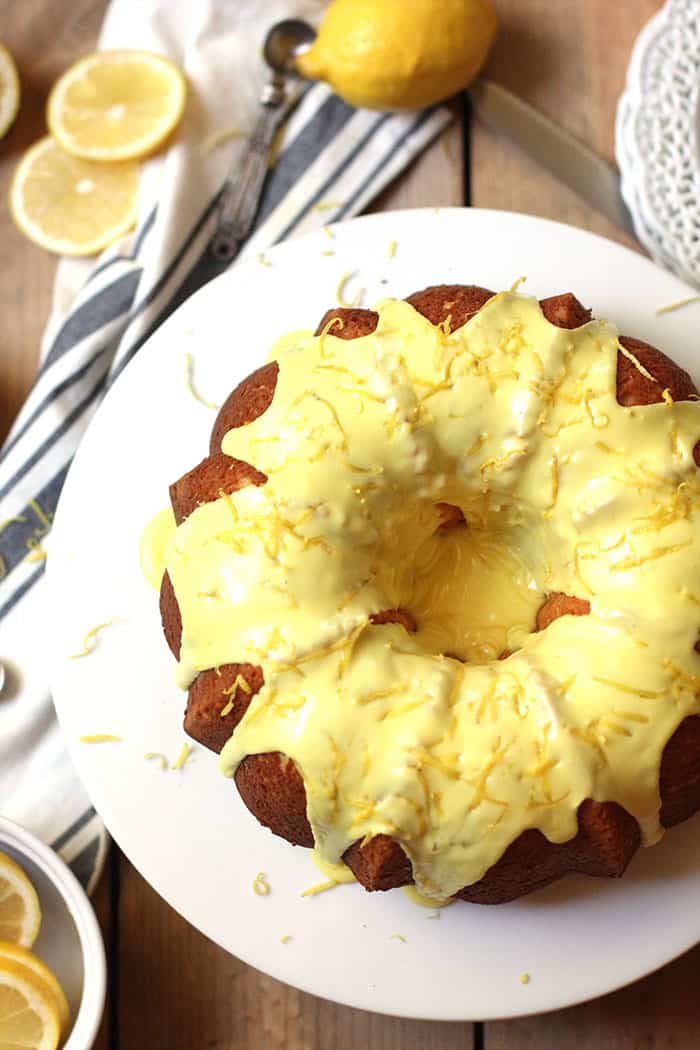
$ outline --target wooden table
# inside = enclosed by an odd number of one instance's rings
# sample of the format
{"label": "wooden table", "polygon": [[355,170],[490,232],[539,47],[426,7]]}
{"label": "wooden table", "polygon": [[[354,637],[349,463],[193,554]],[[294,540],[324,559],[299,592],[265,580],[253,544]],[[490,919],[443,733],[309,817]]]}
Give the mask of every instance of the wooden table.
{"label": "wooden table", "polygon": [[[106,939],[110,973],[109,1004],[96,1050],[274,1050],[478,1050],[672,1050],[688,1050],[699,1045],[700,999],[697,993],[700,946],[644,981],[591,1003],[544,1016],[483,1025],[418,1022],[378,1016],[325,1002],[285,986],[249,968],[208,941],[172,912],[115,848],[95,899]],[[490,75],[531,101],[604,155],[612,159],[614,114],[632,44],[643,23],[661,6],[661,0],[495,0],[504,26],[489,64]],[[568,222],[629,244],[629,240],[516,150],[470,121],[467,104],[458,104],[458,121],[375,206],[375,210],[410,206],[469,204],[528,212]],[[0,200],[5,201],[8,179],[20,152],[43,132],[43,105],[49,84],[63,67],[94,44],[106,3],[101,0],[0,0],[0,33],[17,57],[23,81],[23,105],[17,125],[0,146]],[[7,430],[33,378],[41,329],[49,308],[54,260],[22,238],[0,204],[0,439]]]}

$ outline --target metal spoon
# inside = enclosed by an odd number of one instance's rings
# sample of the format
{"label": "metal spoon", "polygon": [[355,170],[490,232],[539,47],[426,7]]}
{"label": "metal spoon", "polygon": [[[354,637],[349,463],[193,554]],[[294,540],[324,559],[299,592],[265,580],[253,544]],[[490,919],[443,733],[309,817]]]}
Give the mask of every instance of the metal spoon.
{"label": "metal spoon", "polygon": [[211,252],[218,261],[230,261],[234,259],[251,228],[258,208],[262,188],[267,172],[270,148],[287,99],[286,87],[287,77],[301,77],[296,65],[296,58],[311,47],[316,35],[312,26],[302,20],[290,19],[275,24],[267,34],[263,48],[263,55],[272,75],[262,93],[260,101],[263,108],[242,160],[237,160],[229,172],[223,187],[218,209],[217,227],[210,245]]}

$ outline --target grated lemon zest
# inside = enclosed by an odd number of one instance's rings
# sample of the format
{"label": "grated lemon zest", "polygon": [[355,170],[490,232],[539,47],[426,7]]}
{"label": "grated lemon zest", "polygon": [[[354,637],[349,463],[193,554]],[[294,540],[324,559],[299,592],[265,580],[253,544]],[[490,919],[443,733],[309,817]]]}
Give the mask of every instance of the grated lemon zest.
{"label": "grated lemon zest", "polygon": [[328,880],[328,881],[317,884],[302,891],[300,895],[302,897],[311,897],[327,891],[341,885],[341,883],[334,880]]}
{"label": "grated lemon zest", "polygon": [[389,939],[393,939],[401,941],[403,943],[407,943],[407,938],[403,935],[399,933],[395,933],[391,935]]}
{"label": "grated lemon zest", "polygon": [[604,413],[598,416],[594,412],[590,402],[593,398],[593,394],[591,390],[586,390],[584,397],[584,404],[591,423],[596,429],[604,429],[609,423],[609,417]]}
{"label": "grated lemon zest", "polygon": [[319,339],[319,352],[321,357],[325,359],[325,340],[333,327],[337,327],[340,332],[344,327],[344,320],[340,317],[336,316],[331,318],[323,328],[318,337]]}
{"label": "grated lemon zest", "polygon": [[526,985],[530,982],[530,977],[529,973],[523,973],[520,978],[520,980],[521,984]]}
{"label": "grated lemon zest", "polygon": [[164,772],[168,770],[168,762],[167,758],[163,753],[157,752],[148,752],[144,754],[144,760],[159,759],[161,768]]}
{"label": "grated lemon zest", "polygon": [[513,294],[517,293],[519,289],[527,280],[527,276],[521,276],[513,283],[509,290]]}
{"label": "grated lemon zest", "polygon": [[207,408],[217,410],[221,407],[220,404],[211,402],[204,398],[198,391],[194,383],[194,362],[192,353],[185,352],[186,374],[186,383],[189,391],[196,400]]}
{"label": "grated lemon zest", "polygon": [[326,236],[332,239],[335,239],[335,235],[328,225],[324,225],[322,228]]}
{"label": "grated lemon zest", "polygon": [[239,687],[240,689],[249,696],[252,695],[252,689],[247,681],[240,672],[238,673],[235,680],[231,686],[223,690],[224,695],[233,696]]}
{"label": "grated lemon zest", "polygon": [[661,698],[666,694],[663,692],[640,689],[636,687],[632,687],[614,680],[599,676],[593,675],[593,680],[609,686],[625,693],[638,696],[644,699],[657,699]]}
{"label": "grated lemon zest", "polygon": [[280,938],[280,943],[284,945],[288,943],[292,939],[292,935],[286,934],[281,937]]}
{"label": "grated lemon zest", "polygon": [[78,738],[80,742],[87,743],[119,742],[121,742],[122,738],[116,735],[103,733],[104,734],[90,734],[81,736]]}
{"label": "grated lemon zest", "polygon": [[353,276],[356,271],[347,271],[341,276],[336,289],[336,301],[341,307],[348,308],[354,308],[358,306],[365,292],[364,288],[360,289],[351,302],[346,300],[344,296],[346,285]]}
{"label": "grated lemon zest", "polygon": [[106,622],[98,624],[89,630],[85,635],[83,641],[83,646],[82,650],[69,656],[70,659],[77,659],[89,655],[94,649],[98,633],[104,629],[113,625],[114,621],[111,620]]}
{"label": "grated lemon zest", "polygon": [[672,396],[669,388],[667,386],[662,392],[662,396],[664,401],[669,407],[674,405],[675,402]]}
{"label": "grated lemon zest", "polygon": [[183,768],[189,757],[192,754],[194,749],[185,742],[177,759],[172,763],[171,768],[173,770],[178,770]]}
{"label": "grated lemon zest", "polygon": [[559,488],[559,470],[558,457],[553,453],[550,465],[552,490],[549,506],[545,509],[545,515],[549,517],[555,506],[558,498]]}
{"label": "grated lemon zest", "polygon": [[631,362],[644,378],[658,384],[658,382],[655,378],[641,363],[634,354],[633,354],[620,343],[618,343],[618,348],[620,353]]}
{"label": "grated lemon zest", "polygon": [[253,881],[252,885],[254,893],[258,896],[265,897],[270,893],[271,889],[264,872],[258,872]]}
{"label": "grated lemon zest", "polygon": [[657,307],[656,314],[660,315],[671,312],[697,302],[700,302],[700,296],[694,295],[669,304],[658,308]]}
{"label": "grated lemon zest", "polygon": [[388,256],[391,260],[395,257],[397,245],[397,240],[393,239],[389,241],[388,250]]}

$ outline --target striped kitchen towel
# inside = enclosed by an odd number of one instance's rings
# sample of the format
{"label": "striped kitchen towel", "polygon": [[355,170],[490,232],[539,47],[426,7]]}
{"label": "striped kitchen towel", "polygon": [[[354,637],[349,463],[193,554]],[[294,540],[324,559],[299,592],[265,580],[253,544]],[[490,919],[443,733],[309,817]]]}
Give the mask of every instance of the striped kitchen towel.
{"label": "striped kitchen towel", "polygon": [[[171,310],[222,269],[206,248],[214,230],[218,195],[233,152],[242,150],[259,111],[259,95],[265,78],[259,48],[268,27],[281,18],[295,16],[317,21],[324,5],[318,0],[204,0],[113,0],[103,30],[100,47],[137,47],[167,54],[187,72],[191,90],[180,134],[167,151],[144,165],[139,223],[134,233],[93,261],[63,260],[58,268],[52,314],[43,340],[41,369],[0,455],[0,662],[5,668],[5,685],[0,697],[0,811],[33,831],[60,852],[86,886],[92,888],[101,868],[107,841],[103,825],[77,779],[61,739],[50,698],[43,654],[51,625],[44,599],[44,555],[50,551],[50,524],[73,453],[107,389]],[[450,122],[450,111],[441,107],[402,116],[352,110],[320,84],[302,90],[280,132],[276,161],[269,174],[255,230],[241,254],[259,253],[280,240],[356,214]]]}

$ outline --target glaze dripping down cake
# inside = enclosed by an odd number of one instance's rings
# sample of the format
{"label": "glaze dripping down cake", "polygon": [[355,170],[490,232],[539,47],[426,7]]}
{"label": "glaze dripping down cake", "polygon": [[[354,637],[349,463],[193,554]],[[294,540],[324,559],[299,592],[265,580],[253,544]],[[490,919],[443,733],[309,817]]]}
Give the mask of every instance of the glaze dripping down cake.
{"label": "glaze dripping down cake", "polygon": [[268,362],[234,389],[215,420],[208,457],[170,487],[176,525],[165,549],[161,594],[162,624],[188,698],[184,728],[216,753],[250,811],[274,833],[349,867],[367,890],[386,889],[412,882],[432,900],[509,901],[572,871],[619,877],[637,848],[700,808],[700,485],[700,407],[691,378],[659,351],[595,319],[570,293],[543,300],[471,286],[439,286],[367,310],[333,309],[315,332],[293,332],[278,341]]}

